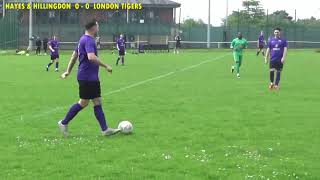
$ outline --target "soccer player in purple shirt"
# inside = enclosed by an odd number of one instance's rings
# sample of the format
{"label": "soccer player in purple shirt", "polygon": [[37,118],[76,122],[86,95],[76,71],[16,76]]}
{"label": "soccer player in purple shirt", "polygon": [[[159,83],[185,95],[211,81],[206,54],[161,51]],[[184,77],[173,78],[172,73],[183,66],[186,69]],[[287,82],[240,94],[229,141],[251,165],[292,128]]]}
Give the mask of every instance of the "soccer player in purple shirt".
{"label": "soccer player in purple shirt", "polygon": [[107,72],[112,73],[112,68],[108,65],[99,60],[94,36],[98,32],[99,28],[98,24],[94,19],[85,25],[86,31],[84,35],[80,38],[77,49],[73,53],[68,65],[67,71],[62,74],[60,78],[65,79],[71,72],[73,67],[78,59],[79,59],[78,75],[77,76],[79,87],[79,92],[80,100],[70,108],[64,119],[58,122],[58,125],[62,133],[66,136],[68,135],[68,125],[73,118],[92,101],[94,105],[94,112],[95,116],[98,121],[101,128],[102,134],[105,136],[112,135],[120,131],[119,129],[113,129],[108,127],[106,122],[105,115],[102,108],[101,95],[101,91],[99,77],[99,67],[103,67]]}
{"label": "soccer player in purple shirt", "polygon": [[[287,40],[281,37],[281,29],[279,28],[275,28],[274,31],[274,37],[269,38],[268,46],[266,54],[265,61],[266,65],[270,60],[270,83],[269,88],[270,90],[274,89],[278,90],[280,81],[281,73],[284,64],[286,60],[287,52]],[[276,70],[276,79],[274,79],[274,74]],[[270,55],[270,59],[269,58]]]}
{"label": "soccer player in purple shirt", "polygon": [[56,63],[56,67],[55,71],[58,72],[59,64],[59,43],[56,36],[53,36],[53,40],[52,38],[48,43],[48,44],[50,51],[50,55],[51,59],[49,63],[46,68],[46,71],[48,71],[50,66],[55,62]]}
{"label": "soccer player in purple shirt", "polygon": [[117,48],[119,52],[119,56],[116,62],[117,67],[120,60],[121,58],[122,64],[123,66],[124,64],[124,57],[126,52],[125,47],[125,42],[123,34],[121,34],[119,39],[117,41]]}
{"label": "soccer player in purple shirt", "polygon": [[265,42],[264,34],[262,30],[261,32],[257,42],[257,49],[258,47],[257,53],[257,57],[259,55],[262,50],[262,55],[265,56],[264,48]]}

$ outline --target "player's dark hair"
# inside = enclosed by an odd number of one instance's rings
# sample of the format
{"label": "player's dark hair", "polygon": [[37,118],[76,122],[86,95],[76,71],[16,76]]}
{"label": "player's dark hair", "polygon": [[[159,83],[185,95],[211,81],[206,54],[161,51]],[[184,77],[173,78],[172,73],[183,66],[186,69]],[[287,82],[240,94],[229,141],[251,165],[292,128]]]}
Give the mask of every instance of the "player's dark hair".
{"label": "player's dark hair", "polygon": [[277,30],[281,32],[281,28],[277,27],[273,29],[275,30],[273,31]]}
{"label": "player's dark hair", "polygon": [[85,24],[85,29],[88,30],[97,25],[97,21],[94,19],[91,20]]}

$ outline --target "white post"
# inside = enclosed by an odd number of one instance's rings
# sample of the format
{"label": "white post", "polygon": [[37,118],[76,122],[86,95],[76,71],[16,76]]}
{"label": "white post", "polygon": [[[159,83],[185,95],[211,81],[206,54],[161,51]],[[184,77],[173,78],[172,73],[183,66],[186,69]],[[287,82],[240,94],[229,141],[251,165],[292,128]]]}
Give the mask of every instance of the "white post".
{"label": "white post", "polygon": [[210,48],[210,34],[211,26],[210,28],[211,24],[210,19],[211,15],[210,12],[211,14],[211,0],[209,0],[209,4],[208,15],[208,25],[207,29],[208,27],[207,32],[207,48]]}
{"label": "white post", "polygon": [[128,2],[130,0],[127,0],[127,6],[126,4],[127,10],[127,24],[129,24],[129,15]]}
{"label": "white post", "polygon": [[181,12],[182,10],[180,6],[179,11],[179,32],[180,34],[181,21]]}
{"label": "white post", "polygon": [[166,45],[168,45],[169,41],[169,37],[170,36],[166,35]]}
{"label": "white post", "polygon": [[176,8],[174,8],[173,11],[173,18],[174,30],[174,34],[177,34],[177,28],[176,23],[177,25],[176,20]]}
{"label": "white post", "polygon": [[228,12],[229,6],[229,2],[230,1],[226,0],[226,21],[225,25],[227,29],[228,23]]}
{"label": "white post", "polygon": [[2,18],[6,17],[5,16],[5,0],[3,0],[3,5],[2,3],[3,9],[2,8],[3,14],[2,12],[3,17]]}
{"label": "white post", "polygon": [[31,52],[32,48],[32,42],[33,44],[32,37],[33,26],[32,17],[32,0],[29,1],[31,7],[29,11],[29,43],[28,50],[30,50]]}
{"label": "white post", "polygon": [[138,34],[137,39],[137,48],[139,52],[140,44],[140,36]]}
{"label": "white post", "polygon": [[173,21],[175,25],[176,23],[176,8],[174,8],[173,11]]}

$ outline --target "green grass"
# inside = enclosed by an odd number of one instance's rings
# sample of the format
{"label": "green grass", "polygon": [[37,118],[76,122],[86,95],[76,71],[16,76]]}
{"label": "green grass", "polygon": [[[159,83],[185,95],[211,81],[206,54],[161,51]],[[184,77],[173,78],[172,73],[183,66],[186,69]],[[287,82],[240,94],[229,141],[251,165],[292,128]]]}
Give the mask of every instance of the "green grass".
{"label": "green grass", "polygon": [[[45,71],[45,66],[48,62],[49,56],[32,56],[0,55],[0,62],[0,120],[0,179],[170,179],[320,179],[320,91],[319,70],[320,64],[319,55],[313,50],[290,50],[287,63],[282,76],[281,88],[280,92],[270,92],[267,87],[269,80],[268,69],[261,57],[256,57],[253,51],[246,51],[240,79],[236,79],[229,71],[233,55],[228,51],[187,51],[179,55],[165,54],[128,55],[126,67],[114,67],[114,74],[110,76],[101,70],[100,75],[102,83],[103,105],[110,126],[116,126],[123,118],[132,121],[134,125],[134,135],[118,135],[111,137],[101,137],[98,124],[94,117],[92,105],[80,113],[70,124],[71,137],[65,140],[57,130],[57,121],[63,118],[69,107],[78,100],[78,86],[76,80],[76,67],[68,80],[59,80],[59,73]],[[103,51],[100,56],[106,62],[114,65],[116,57]],[[64,52],[61,56],[61,70],[66,67],[71,52]],[[211,59],[204,64],[198,64]]]}

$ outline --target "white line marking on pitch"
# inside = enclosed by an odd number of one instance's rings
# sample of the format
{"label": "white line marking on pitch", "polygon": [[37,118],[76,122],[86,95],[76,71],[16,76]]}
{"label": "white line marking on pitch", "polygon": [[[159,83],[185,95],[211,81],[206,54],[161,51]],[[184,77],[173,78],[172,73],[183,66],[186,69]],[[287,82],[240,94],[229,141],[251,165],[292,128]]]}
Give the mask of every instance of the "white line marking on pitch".
{"label": "white line marking on pitch", "polygon": [[[174,74],[178,72],[182,72],[198,67],[203,64],[211,62],[217,60],[221,59],[227,56],[229,54],[224,54],[226,55],[218,56],[218,57],[211,60],[202,61],[202,62],[197,64],[186,67],[176,71],[174,71],[161,75],[145,80],[129,85],[116,90],[114,90],[104,94],[102,95],[109,95],[118,93],[128,89],[142,85],[152,81],[164,78]],[[69,106],[65,106],[61,107],[61,106],[50,110],[37,115],[31,116],[34,117],[40,117],[46,115],[50,113],[57,112],[60,110],[67,108]]]}
{"label": "white line marking on pitch", "polygon": [[175,73],[176,72],[170,72],[165,74],[152,78],[142,81],[135,83],[125,87],[121,88],[117,90],[112,91],[108,93],[103,94],[105,95],[109,95],[117,93],[125,90],[128,89],[139,86],[140,85],[147,83],[151,81],[152,81],[166,77],[171,75]]}

